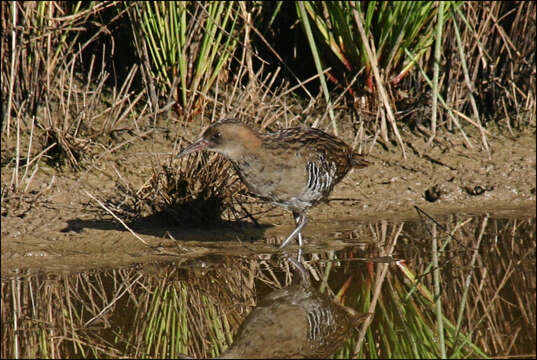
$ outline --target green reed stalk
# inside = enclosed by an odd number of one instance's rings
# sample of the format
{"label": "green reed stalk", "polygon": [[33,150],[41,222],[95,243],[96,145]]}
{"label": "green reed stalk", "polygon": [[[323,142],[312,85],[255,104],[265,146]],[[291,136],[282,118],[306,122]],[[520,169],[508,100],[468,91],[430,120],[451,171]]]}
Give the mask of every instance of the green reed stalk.
{"label": "green reed stalk", "polygon": [[169,1],[171,2],[148,2],[135,4],[134,19],[140,19],[144,40],[148,46],[153,73],[161,88],[166,91],[176,91],[173,87],[178,76],[178,85],[176,100],[182,107],[184,111],[188,113],[207,95],[223,68],[229,61],[237,44],[237,26],[240,13],[238,3],[232,2],[209,2],[205,3]]}
{"label": "green reed stalk", "polygon": [[334,134],[337,136],[338,135],[338,131],[331,103],[330,95],[328,89],[325,78],[323,66],[321,62],[321,58],[314,39],[312,31],[307,14],[305,8],[304,4],[301,0],[297,2],[298,12],[303,22],[303,24],[308,40],[312,53],[317,72],[318,72],[322,90],[326,101],[330,117],[332,122]]}
{"label": "green reed stalk", "polygon": [[[319,2],[305,1],[297,4],[298,14],[304,25],[305,30],[308,35],[306,18],[311,19],[314,26],[312,33],[314,38],[309,42],[315,57],[317,52],[320,61],[333,67],[329,76],[331,80],[340,85],[344,86],[349,71],[358,72],[361,68],[366,68],[366,78],[371,76],[370,69],[371,60],[366,53],[363,41],[359,35],[351,11],[356,10],[364,20],[364,26],[366,33],[372,40],[377,56],[378,65],[383,71],[387,79],[394,83],[398,83],[414,65],[414,60],[405,53],[405,49],[419,58],[428,50],[433,41],[435,20],[439,8],[433,1],[419,2],[408,1],[400,2],[385,2],[371,1],[367,2],[353,1]],[[441,5],[446,9],[441,18],[445,20],[452,15],[447,10],[451,7],[458,7],[461,2],[449,1]],[[372,81],[368,79],[366,85],[372,90]],[[313,46],[327,51],[314,51]]]}

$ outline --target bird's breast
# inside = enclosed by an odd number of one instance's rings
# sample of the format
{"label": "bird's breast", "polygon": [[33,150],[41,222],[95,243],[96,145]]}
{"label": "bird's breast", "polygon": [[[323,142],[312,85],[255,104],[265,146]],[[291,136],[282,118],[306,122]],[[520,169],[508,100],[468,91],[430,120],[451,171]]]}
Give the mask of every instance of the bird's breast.
{"label": "bird's breast", "polygon": [[263,157],[246,156],[239,160],[233,163],[241,179],[251,193],[265,199],[283,206],[294,199],[299,199],[306,189],[307,183],[307,172],[305,164],[298,164],[296,160],[288,157],[284,158],[277,156],[266,155]]}

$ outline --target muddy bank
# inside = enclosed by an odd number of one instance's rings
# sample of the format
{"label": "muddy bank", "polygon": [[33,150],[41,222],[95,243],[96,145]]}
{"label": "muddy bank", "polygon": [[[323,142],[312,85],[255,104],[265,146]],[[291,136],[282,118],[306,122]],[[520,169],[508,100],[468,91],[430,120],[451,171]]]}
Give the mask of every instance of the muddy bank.
{"label": "muddy bank", "polygon": [[[118,196],[118,185],[131,186],[135,191],[144,185],[159,165],[170,161],[173,145],[166,133],[155,131],[147,138],[132,138],[129,146],[112,153],[105,153],[80,172],[58,171],[43,165],[32,180],[26,194],[7,193],[2,200],[2,275],[19,268],[58,270],[75,270],[99,267],[116,267],[130,264],[163,260],[178,252],[186,259],[210,253],[231,253],[236,255],[275,251],[274,243],[280,242],[293,226],[290,214],[286,211],[269,205],[256,203],[250,206],[260,227],[248,220],[212,225],[206,228],[186,228],[166,219],[167,215],[141,214],[132,227],[152,248],[148,247],[130,233],[114,218],[105,212],[97,202],[88,196],[87,192],[104,202]],[[535,215],[536,149],[534,129],[529,129],[512,139],[501,136],[489,136],[490,156],[481,148],[478,134],[469,134],[474,147],[466,147],[459,135],[441,134],[430,147],[422,137],[405,134],[407,158],[403,159],[400,150],[393,144],[375,143],[368,156],[375,164],[365,169],[352,171],[335,189],[328,204],[322,204],[308,212],[310,221],[303,234],[311,246],[330,246],[340,230],[359,224],[365,224],[385,219],[391,221],[418,219],[415,205],[436,217],[452,213],[477,214],[487,212],[504,216]],[[5,165],[2,169],[2,187],[10,182],[12,170]],[[346,142],[352,143],[352,136],[340,135]],[[193,138],[201,129],[191,128]],[[171,166],[181,166],[176,161]]]}

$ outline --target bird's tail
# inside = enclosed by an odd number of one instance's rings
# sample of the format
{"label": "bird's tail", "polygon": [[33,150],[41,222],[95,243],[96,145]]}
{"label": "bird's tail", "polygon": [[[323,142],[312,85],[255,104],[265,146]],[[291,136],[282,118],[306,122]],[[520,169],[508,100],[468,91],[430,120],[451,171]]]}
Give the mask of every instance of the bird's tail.
{"label": "bird's tail", "polygon": [[364,155],[363,155],[356,153],[352,153],[351,163],[353,167],[358,168],[363,168],[368,166],[372,164],[372,162],[365,159]]}

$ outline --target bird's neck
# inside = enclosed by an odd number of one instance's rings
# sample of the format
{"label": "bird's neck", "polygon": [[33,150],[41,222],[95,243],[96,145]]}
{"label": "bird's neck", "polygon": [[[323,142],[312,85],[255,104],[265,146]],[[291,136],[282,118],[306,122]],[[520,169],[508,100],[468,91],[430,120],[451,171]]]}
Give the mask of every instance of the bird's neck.
{"label": "bird's neck", "polygon": [[246,157],[250,158],[259,156],[257,155],[261,152],[263,140],[257,132],[249,128],[244,127],[244,128],[239,129],[236,133],[237,138],[233,146],[230,146],[225,153],[225,156],[231,160],[236,162]]}

